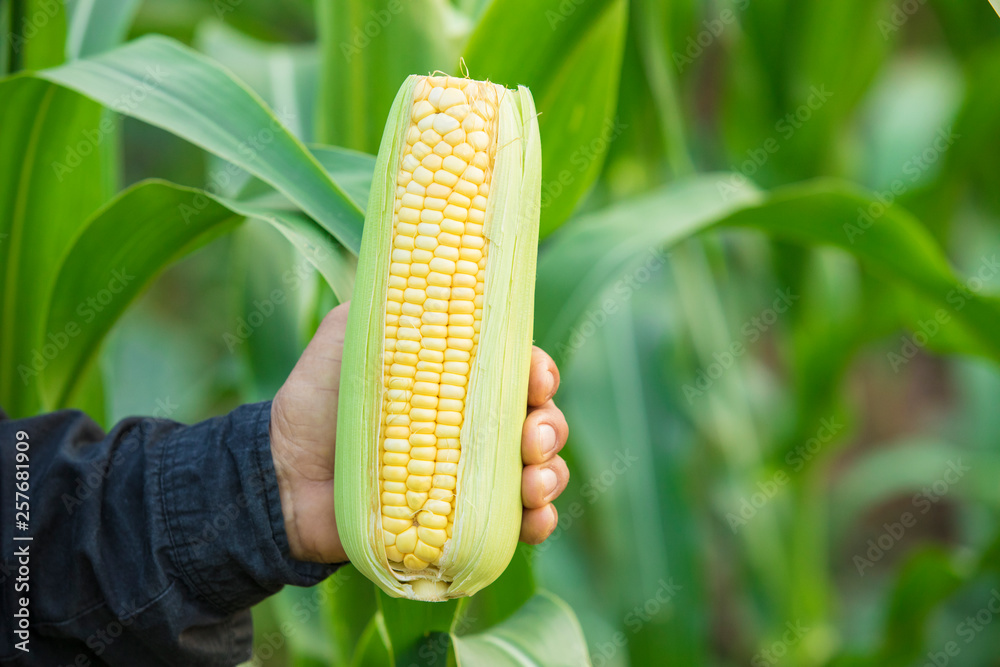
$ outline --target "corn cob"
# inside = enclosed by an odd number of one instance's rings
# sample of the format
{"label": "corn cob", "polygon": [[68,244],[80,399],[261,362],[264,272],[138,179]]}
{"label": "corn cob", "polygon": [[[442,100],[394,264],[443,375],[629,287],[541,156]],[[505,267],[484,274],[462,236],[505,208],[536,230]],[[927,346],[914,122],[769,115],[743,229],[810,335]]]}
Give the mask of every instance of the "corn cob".
{"label": "corn cob", "polygon": [[500,575],[513,554],[520,525],[520,438],[527,388],[540,189],[540,148],[533,101],[526,87],[512,92],[498,85],[461,78],[410,76],[397,96],[382,140],[368,208],[355,292],[349,317],[339,405],[336,474],[338,531],[352,563],[390,595],[438,601],[474,593]]}

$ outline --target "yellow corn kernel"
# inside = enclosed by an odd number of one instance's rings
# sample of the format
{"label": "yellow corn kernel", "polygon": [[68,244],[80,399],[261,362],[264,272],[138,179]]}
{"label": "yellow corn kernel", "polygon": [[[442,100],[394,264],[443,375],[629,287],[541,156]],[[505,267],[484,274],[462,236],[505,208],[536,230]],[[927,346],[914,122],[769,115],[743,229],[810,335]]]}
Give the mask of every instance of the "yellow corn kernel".
{"label": "yellow corn kernel", "polygon": [[[478,193],[478,186],[490,180],[489,159],[482,168],[470,164],[491,142],[496,124],[483,116],[497,111],[490,100],[478,100],[478,112],[471,111],[474,100],[459,88],[448,87],[448,79],[435,77],[416,87],[407,138],[414,137],[400,156],[401,173],[412,173],[412,180],[396,189],[399,212],[394,229],[392,258],[398,276],[411,276],[388,294],[386,322],[393,318],[396,304],[418,306],[420,317],[403,315],[395,319],[396,328],[385,327],[386,349],[394,348],[383,381],[390,413],[408,415],[411,424],[387,426],[382,431],[383,468],[381,503],[383,518],[397,518],[400,509],[431,511],[421,513],[429,539],[418,544],[413,527],[392,523],[387,534],[396,536],[391,544],[403,558],[392,558],[395,562],[424,564],[436,562],[447,541],[441,520],[454,510],[455,475],[462,454],[459,434],[464,406],[454,389],[444,389],[449,410],[437,411],[443,384],[456,388],[467,385],[475,355],[473,309],[449,316],[451,303],[473,300],[486,275],[478,276],[479,266],[461,259],[460,247],[474,245],[481,256],[489,256],[489,243],[480,224],[471,234],[464,224],[473,209],[485,210],[486,198]],[[437,428],[449,436],[446,449],[439,449]],[[390,390],[411,378],[417,379],[411,390]],[[417,224],[415,242],[408,229],[400,230],[400,223]],[[441,364],[457,352],[462,353],[462,361]],[[406,495],[386,489],[390,483],[394,491],[405,483]],[[427,264],[429,272],[413,269],[417,262]],[[471,130],[468,144],[463,124]]]}
{"label": "yellow corn kernel", "polygon": [[375,172],[358,269],[358,292],[349,317],[338,425],[337,511],[347,553],[358,568],[389,594],[433,601],[473,594],[498,576],[513,553],[520,521],[520,438],[530,357],[532,301],[540,185],[540,150],[534,104],[527,89],[506,90],[500,85],[450,77],[411,76],[394,101]]}

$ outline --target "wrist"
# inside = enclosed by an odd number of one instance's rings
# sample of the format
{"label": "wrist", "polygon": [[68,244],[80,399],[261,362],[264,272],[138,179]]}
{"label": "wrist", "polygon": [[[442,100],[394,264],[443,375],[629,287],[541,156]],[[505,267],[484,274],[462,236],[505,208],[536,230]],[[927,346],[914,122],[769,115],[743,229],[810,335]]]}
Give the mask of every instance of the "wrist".
{"label": "wrist", "polygon": [[340,563],[348,560],[340,541],[335,522],[333,484],[332,475],[327,479],[309,479],[301,474],[295,464],[297,446],[287,434],[288,429],[280,408],[280,401],[276,399],[272,404],[269,431],[272,457],[276,475],[283,519],[291,557],[297,560],[324,563]]}

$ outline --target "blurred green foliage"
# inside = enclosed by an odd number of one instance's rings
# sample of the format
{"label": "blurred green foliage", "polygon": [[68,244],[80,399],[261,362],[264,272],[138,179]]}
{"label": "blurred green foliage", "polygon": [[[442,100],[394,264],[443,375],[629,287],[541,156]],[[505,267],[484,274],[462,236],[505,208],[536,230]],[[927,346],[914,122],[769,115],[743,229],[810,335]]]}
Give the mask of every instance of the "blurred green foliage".
{"label": "blurred green foliage", "polygon": [[[288,589],[256,609],[256,665],[490,664],[583,664],[586,643],[592,665],[1000,666],[1000,411],[1000,186],[1000,20],[988,2],[940,0],[412,0],[153,0],[107,3],[3,2],[0,103],[0,400],[14,415],[67,406],[82,407],[105,423],[140,412],[192,421],[274,394],[324,312],[349,295],[360,213],[388,106],[405,74],[439,69],[531,87],[540,111],[545,166],[535,341],[560,361],[563,381],[558,399],[572,426],[565,454],[573,473],[554,536],[540,548],[521,548],[503,579],[472,599],[436,610],[383,598],[349,566],[315,590]],[[66,352],[49,361],[45,346],[81,316],[76,306],[102,286],[106,269],[123,257],[143,257],[138,278]],[[158,63],[186,69],[148,100],[122,108],[108,71]],[[238,140],[274,116],[280,120],[277,147],[248,158]],[[206,212],[193,227],[177,220],[177,204],[204,191]],[[86,155],[72,155],[80,135],[104,127]],[[50,166],[80,160],[64,176]]]}

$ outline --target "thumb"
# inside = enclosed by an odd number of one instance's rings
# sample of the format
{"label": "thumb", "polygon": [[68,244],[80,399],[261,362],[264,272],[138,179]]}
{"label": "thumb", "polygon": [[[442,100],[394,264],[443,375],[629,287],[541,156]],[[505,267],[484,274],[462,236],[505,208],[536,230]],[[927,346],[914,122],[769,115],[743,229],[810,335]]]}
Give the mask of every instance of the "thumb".
{"label": "thumb", "polygon": [[332,310],[326,315],[289,376],[288,383],[315,392],[329,392],[338,393],[347,319],[350,303],[345,302]]}
{"label": "thumb", "polygon": [[317,447],[332,457],[332,445],[335,437],[341,366],[349,303],[344,303],[330,311],[323,320],[274,400],[273,419],[278,431],[300,446]]}

